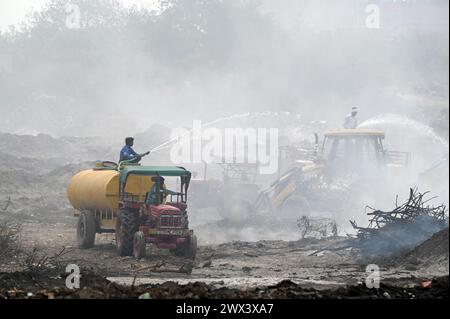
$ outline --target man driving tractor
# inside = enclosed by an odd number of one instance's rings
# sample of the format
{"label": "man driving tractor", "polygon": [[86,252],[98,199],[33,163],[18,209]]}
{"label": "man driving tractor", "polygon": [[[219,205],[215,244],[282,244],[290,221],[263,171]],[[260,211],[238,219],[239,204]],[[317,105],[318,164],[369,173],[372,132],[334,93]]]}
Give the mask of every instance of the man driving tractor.
{"label": "man driving tractor", "polygon": [[125,146],[121,149],[119,162],[126,161],[128,161],[128,163],[138,164],[142,158],[143,157],[151,153],[150,152],[149,150],[148,152],[141,154],[139,154],[134,151],[132,147],[134,144],[134,138],[132,137],[126,137],[125,140]]}
{"label": "man driving tractor", "polygon": [[[152,177],[152,182],[154,183],[152,187],[148,193],[147,192],[145,203],[148,205],[158,205],[163,203],[164,199],[165,196],[170,195],[178,195],[178,193],[167,189],[163,187],[165,179],[163,177],[159,176],[154,176],[156,177]],[[159,198],[158,195],[158,191],[159,193]]]}

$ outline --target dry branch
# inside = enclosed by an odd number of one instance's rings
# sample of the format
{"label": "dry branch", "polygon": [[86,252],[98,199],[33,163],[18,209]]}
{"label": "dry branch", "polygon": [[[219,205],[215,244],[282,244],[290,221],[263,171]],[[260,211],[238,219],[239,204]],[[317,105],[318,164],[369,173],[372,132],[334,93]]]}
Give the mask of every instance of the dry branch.
{"label": "dry branch", "polygon": [[448,225],[448,213],[446,205],[430,206],[428,203],[436,197],[426,198],[429,192],[421,193],[416,189],[410,189],[409,199],[404,203],[398,206],[398,199],[396,202],[396,208],[389,212],[374,209],[368,206],[366,208],[366,213],[370,218],[368,227],[359,227],[355,221],[350,221],[353,228],[357,230],[357,234],[355,246],[364,250],[375,252],[388,252],[399,249],[408,247],[415,244]]}

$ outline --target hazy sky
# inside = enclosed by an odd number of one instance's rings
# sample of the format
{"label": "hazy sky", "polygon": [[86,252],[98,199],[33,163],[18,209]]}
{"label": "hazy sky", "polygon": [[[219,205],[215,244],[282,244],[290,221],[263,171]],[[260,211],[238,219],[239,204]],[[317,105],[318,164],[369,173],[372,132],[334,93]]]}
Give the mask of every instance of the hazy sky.
{"label": "hazy sky", "polygon": [[[9,25],[17,26],[25,17],[27,13],[33,10],[42,8],[45,3],[49,2],[49,0],[0,0],[0,31],[7,30]],[[118,0],[127,6],[138,5],[151,5],[159,0]]]}

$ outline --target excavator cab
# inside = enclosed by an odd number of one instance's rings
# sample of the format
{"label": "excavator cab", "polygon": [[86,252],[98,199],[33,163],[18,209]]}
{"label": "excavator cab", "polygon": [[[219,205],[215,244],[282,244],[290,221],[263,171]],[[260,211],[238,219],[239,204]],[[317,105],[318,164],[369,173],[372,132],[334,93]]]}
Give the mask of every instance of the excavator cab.
{"label": "excavator cab", "polygon": [[330,175],[353,175],[366,176],[377,175],[380,169],[392,167],[408,167],[410,162],[410,154],[405,152],[386,151],[383,146],[384,132],[380,131],[364,129],[340,129],[338,130],[332,130],[325,133],[325,137],[319,152],[319,162],[323,163],[326,172]]}

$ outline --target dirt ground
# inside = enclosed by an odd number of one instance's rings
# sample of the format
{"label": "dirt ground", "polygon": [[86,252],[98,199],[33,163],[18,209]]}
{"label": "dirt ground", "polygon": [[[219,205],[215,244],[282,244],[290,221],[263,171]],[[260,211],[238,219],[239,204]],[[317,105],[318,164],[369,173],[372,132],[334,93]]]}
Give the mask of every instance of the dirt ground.
{"label": "dirt ground", "polygon": [[[263,287],[276,286],[282,282],[294,289],[311,289],[315,292],[364,286],[367,277],[366,266],[375,261],[369,258],[363,258],[350,249],[333,250],[345,246],[347,238],[341,237],[330,239],[307,239],[294,241],[266,240],[251,242],[236,241],[212,245],[200,245],[195,262],[176,257],[167,251],[148,247],[146,258],[139,260],[129,257],[118,257],[116,253],[114,235],[110,234],[98,235],[95,247],[91,249],[80,249],[75,246],[75,220],[68,219],[67,222],[45,223],[30,223],[22,225],[22,248],[29,251],[34,247],[38,256],[54,256],[64,249],[64,253],[55,260],[55,269],[57,265],[77,264],[81,269],[82,274],[88,274],[83,283],[88,287],[98,284],[98,278],[126,286],[141,286],[164,285],[168,280],[185,286],[200,282],[210,289],[254,290]],[[380,278],[381,284],[399,288],[415,289],[425,279],[438,278],[448,273],[448,249],[447,258],[436,263],[427,264],[415,262],[395,263],[392,259],[380,260]],[[44,280],[35,287],[49,289],[55,285],[60,285],[65,275],[60,272],[53,275],[56,281]],[[2,272],[13,273],[23,267],[17,260],[12,259],[2,267]],[[330,247],[316,254],[313,253],[326,247]],[[91,283],[89,278],[95,278]]]}
{"label": "dirt ground", "polygon": [[94,274],[86,274],[81,278],[82,289],[69,289],[63,286],[64,278],[39,276],[28,273],[18,272],[20,273],[0,273],[0,298],[54,299],[66,298],[85,299],[100,298],[143,299],[195,299],[199,298],[220,299],[246,299],[259,298],[268,299],[272,298],[283,299],[297,298],[306,299],[406,299],[437,299],[448,298],[449,276],[439,277],[432,280],[429,287],[425,288],[419,285],[403,286],[382,283],[378,289],[370,289],[363,285],[357,285],[341,287],[334,289],[322,289],[306,288],[289,280],[285,280],[275,285],[241,288],[218,287],[204,282],[195,282],[182,284],[172,281],[167,281],[161,284],[146,284],[134,286],[126,286],[115,283]]}

